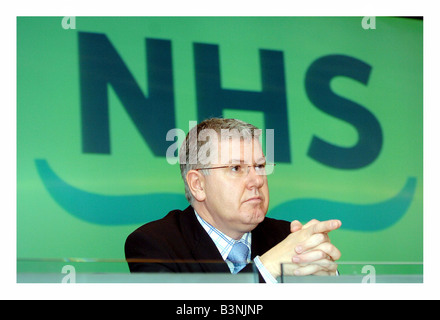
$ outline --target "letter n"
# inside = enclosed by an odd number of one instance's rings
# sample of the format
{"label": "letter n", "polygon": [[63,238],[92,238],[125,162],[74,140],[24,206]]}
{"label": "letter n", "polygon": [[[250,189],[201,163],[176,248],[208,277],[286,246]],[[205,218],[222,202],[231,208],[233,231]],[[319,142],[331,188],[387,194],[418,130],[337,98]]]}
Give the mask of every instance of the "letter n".
{"label": "letter n", "polygon": [[111,153],[109,115],[108,86],[110,84],[142,137],[156,156],[166,156],[167,145],[163,142],[168,130],[175,127],[174,94],[171,54],[171,42],[167,40],[151,39],[146,39],[147,52],[146,56],[148,89],[148,96],[147,98],[137,84],[133,76],[105,34],[79,32],[79,57],[82,131],[82,149],[84,153],[96,153],[107,154]]}

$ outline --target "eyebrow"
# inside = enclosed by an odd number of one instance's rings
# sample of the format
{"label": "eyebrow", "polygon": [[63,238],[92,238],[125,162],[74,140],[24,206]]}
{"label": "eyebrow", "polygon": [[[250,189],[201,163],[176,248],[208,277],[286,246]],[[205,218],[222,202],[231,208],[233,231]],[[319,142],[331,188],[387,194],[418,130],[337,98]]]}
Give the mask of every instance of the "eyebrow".
{"label": "eyebrow", "polygon": [[[238,163],[243,164],[245,163],[245,161],[241,159],[232,159],[230,162],[230,164]],[[259,163],[266,162],[266,161],[265,157],[261,157],[255,161],[255,163]]]}

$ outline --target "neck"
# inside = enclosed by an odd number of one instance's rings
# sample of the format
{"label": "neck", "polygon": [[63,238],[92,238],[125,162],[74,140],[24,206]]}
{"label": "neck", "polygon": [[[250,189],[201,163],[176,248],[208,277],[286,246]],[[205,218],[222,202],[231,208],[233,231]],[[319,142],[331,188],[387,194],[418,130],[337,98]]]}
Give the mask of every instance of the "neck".
{"label": "neck", "polygon": [[228,228],[220,221],[216,221],[216,220],[213,215],[212,216],[205,206],[198,206],[194,204],[192,204],[193,207],[196,212],[201,218],[212,226],[216,229],[222,232],[222,233],[235,240],[240,240],[246,232],[242,232]]}

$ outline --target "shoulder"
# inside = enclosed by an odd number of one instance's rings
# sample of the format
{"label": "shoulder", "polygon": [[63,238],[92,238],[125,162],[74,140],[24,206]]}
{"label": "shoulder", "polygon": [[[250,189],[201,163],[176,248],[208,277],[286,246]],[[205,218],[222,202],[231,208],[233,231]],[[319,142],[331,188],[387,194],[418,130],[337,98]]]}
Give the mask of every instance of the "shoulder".
{"label": "shoulder", "polygon": [[178,215],[182,213],[184,211],[178,210],[172,210],[174,211],[170,211],[167,215],[162,218],[161,219],[149,222],[141,226],[134,230],[132,234],[143,233],[153,234],[156,233],[160,234],[163,229],[168,229],[172,228],[178,224]]}
{"label": "shoulder", "polygon": [[163,261],[174,261],[180,259],[186,259],[189,254],[187,246],[183,239],[185,219],[190,219],[192,208],[189,207],[184,210],[174,210],[168,213],[164,218],[144,224],[136,229],[127,237],[124,248],[127,261],[131,272],[171,271],[175,271],[179,269],[175,263],[167,263]]}
{"label": "shoulder", "polygon": [[252,243],[255,244],[256,254],[262,254],[285,239],[290,233],[290,223],[286,221],[266,217],[252,232]]}
{"label": "shoulder", "polygon": [[162,240],[171,239],[178,236],[181,231],[181,225],[182,215],[191,213],[189,211],[190,207],[186,208],[188,209],[182,210],[174,210],[169,212],[166,216],[161,219],[147,223],[139,227],[132,232],[128,237],[126,243],[136,242],[136,239],[140,239],[145,240],[145,238],[156,240]]}
{"label": "shoulder", "polygon": [[280,220],[266,217],[263,221],[258,227],[258,229],[268,232],[279,232],[286,235],[287,236],[290,232],[290,222],[284,220]]}

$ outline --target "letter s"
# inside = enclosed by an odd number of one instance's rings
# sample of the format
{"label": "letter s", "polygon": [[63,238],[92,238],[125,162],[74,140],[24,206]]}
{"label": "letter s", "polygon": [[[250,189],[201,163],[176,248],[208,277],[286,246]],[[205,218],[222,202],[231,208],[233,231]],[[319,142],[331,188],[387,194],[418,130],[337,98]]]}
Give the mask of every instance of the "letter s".
{"label": "letter s", "polygon": [[305,89],[310,100],[317,108],[326,113],[349,123],[357,129],[359,137],[356,145],[352,147],[343,147],[334,145],[314,136],[308,151],[308,155],[315,160],[325,165],[341,169],[358,169],[366,166],[372,163],[379,155],[382,147],[383,139],[381,126],[375,116],[368,110],[364,107],[354,102],[339,96],[332,92],[330,85],[331,80],[336,76],[343,76],[351,78],[367,85],[371,70],[371,66],[358,59],[352,57],[341,55],[329,55],[317,59],[309,68],[306,74],[305,81]]}

